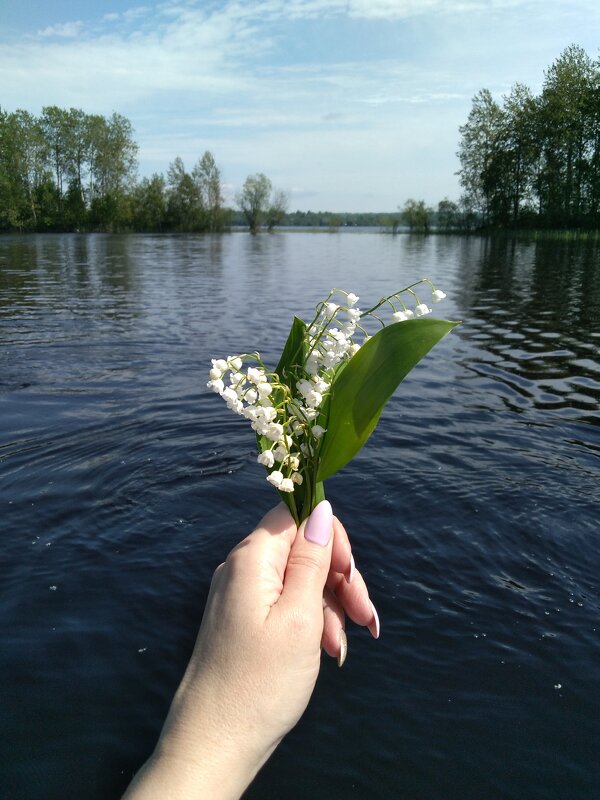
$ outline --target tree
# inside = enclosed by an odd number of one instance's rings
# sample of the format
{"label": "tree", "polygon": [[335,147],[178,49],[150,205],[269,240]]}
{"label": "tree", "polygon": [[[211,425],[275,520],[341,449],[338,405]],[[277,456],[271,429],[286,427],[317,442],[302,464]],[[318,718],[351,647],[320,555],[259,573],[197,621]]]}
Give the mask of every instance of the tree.
{"label": "tree", "polygon": [[192,170],[192,177],[198,189],[200,200],[206,216],[206,227],[213,232],[222,230],[225,224],[226,218],[223,209],[223,201],[220,172],[211,153],[206,151]]}
{"label": "tree", "polygon": [[165,226],[167,219],[167,207],[165,178],[161,175],[155,174],[150,179],[146,178],[137,184],[133,192],[133,225],[135,229],[147,232],[160,232]]}
{"label": "tree", "polygon": [[446,197],[438,203],[437,216],[437,223],[439,228],[445,230],[450,230],[458,227],[460,223],[460,214],[458,205]]}
{"label": "tree", "polygon": [[268,207],[269,199],[272,187],[271,181],[262,173],[258,173],[247,177],[242,190],[236,197],[237,204],[243,212],[251,233],[255,234],[261,225]]}
{"label": "tree", "polygon": [[281,224],[286,215],[289,203],[289,196],[284,190],[274,190],[272,195],[266,212],[265,219],[268,231],[272,231],[275,226]]}
{"label": "tree", "polygon": [[178,231],[198,231],[206,228],[206,217],[199,188],[192,176],[186,170],[182,160],[179,156],[169,165],[167,181],[169,187],[168,194],[168,209],[167,214],[170,227]]}
{"label": "tree", "polygon": [[466,123],[459,129],[461,136],[458,153],[461,166],[459,171],[460,181],[465,193],[465,204],[483,216],[485,223],[489,223],[498,192],[501,171],[498,158],[500,131],[503,120],[503,111],[493,99],[489,90],[483,89],[474,96],[472,108]]}
{"label": "tree", "polygon": [[426,233],[429,229],[429,211],[424,200],[418,201],[412,198],[406,201],[402,210],[402,217],[404,222],[409,227],[411,232],[417,232]]}
{"label": "tree", "polygon": [[540,206],[551,225],[567,226],[580,223],[588,208],[588,200],[595,190],[589,159],[598,143],[598,133],[593,111],[597,102],[598,70],[581,47],[573,45],[566,49],[545,74],[545,80],[539,104],[539,115],[542,146],[542,165],[539,182]]}

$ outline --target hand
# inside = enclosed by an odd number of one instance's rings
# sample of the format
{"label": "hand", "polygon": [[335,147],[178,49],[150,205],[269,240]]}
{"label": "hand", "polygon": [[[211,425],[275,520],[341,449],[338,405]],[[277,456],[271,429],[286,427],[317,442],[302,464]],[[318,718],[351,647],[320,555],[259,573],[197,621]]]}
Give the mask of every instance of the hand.
{"label": "hand", "polygon": [[358,624],[367,625],[375,638],[379,633],[379,622],[361,574],[355,569],[347,534],[324,500],[298,529],[284,504],[269,512],[251,535],[237,545],[215,572],[195,649],[166,721],[157,748],[126,794],[127,800],[149,800],[153,798],[207,798],[223,800],[238,798],[287,732],[298,722],[310,699],[320,667],[321,648],[342,662],[346,651],[344,624],[346,612]]}

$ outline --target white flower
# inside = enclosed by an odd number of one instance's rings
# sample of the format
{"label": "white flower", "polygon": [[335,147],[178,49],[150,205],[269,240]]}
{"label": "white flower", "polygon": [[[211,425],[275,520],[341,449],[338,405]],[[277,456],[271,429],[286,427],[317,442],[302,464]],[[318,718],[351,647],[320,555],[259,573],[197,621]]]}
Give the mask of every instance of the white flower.
{"label": "white flower", "polygon": [[349,351],[350,356],[354,356],[360,349],[361,345],[357,343],[356,343],[351,346],[351,347]]}
{"label": "white flower", "polygon": [[321,377],[315,376],[312,380],[314,390],[322,394],[324,394],[330,387],[330,383],[326,382]]}
{"label": "white flower", "polygon": [[227,362],[223,359],[217,359],[219,360],[212,359],[212,361],[213,367],[217,369],[222,373],[228,370],[229,368]]}
{"label": "white flower", "polygon": [[361,313],[360,309],[352,309],[352,308],[347,310],[347,314],[350,320],[354,322],[358,321],[361,315]]}
{"label": "white flower", "polygon": [[312,383],[305,379],[301,379],[297,384],[297,388],[300,393],[305,397],[312,391],[314,387]]}
{"label": "white flower", "polygon": [[257,384],[258,393],[261,399],[263,399],[270,395],[273,390],[272,385],[267,382]]}
{"label": "white flower", "polygon": [[340,359],[336,352],[332,350],[328,350],[323,356],[323,365],[327,370],[337,364]]}
{"label": "white flower", "polygon": [[405,312],[403,311],[398,311],[398,312],[393,313],[392,318],[394,322],[399,322],[406,321],[408,318]]}
{"label": "white flower", "polygon": [[318,439],[320,439],[326,431],[323,427],[317,424],[317,425],[312,426],[311,430],[314,437]]}
{"label": "white flower", "polygon": [[446,294],[442,291],[438,289],[436,289],[436,290],[432,292],[432,302],[435,303],[439,302],[442,300],[446,298]]}
{"label": "white flower", "polygon": [[263,465],[267,467],[267,468],[271,468],[274,464],[275,459],[272,450],[266,450],[258,455],[257,460],[258,463]]}
{"label": "white flower", "polygon": [[347,301],[349,306],[351,307],[355,305],[358,302],[359,298],[356,294],[350,292],[347,296]]}
{"label": "white flower", "polygon": [[288,492],[290,493],[294,491],[294,484],[291,478],[284,478],[278,487],[279,491],[284,492]]}
{"label": "white flower", "polygon": [[279,443],[275,449],[274,447],[273,453],[275,460],[279,462],[283,462],[286,458],[288,454],[288,450],[283,444]]}
{"label": "white flower", "polygon": [[415,313],[410,309],[406,309],[405,311],[406,319],[410,319],[414,317],[415,315]]}
{"label": "white flower", "polygon": [[330,302],[325,305],[325,315],[330,318],[333,318],[337,312],[339,310],[340,306],[334,303]]}
{"label": "white flower", "polygon": [[247,371],[248,380],[256,385],[263,382],[267,381],[264,370],[253,367],[249,367]]}
{"label": "white flower", "polygon": [[232,387],[227,387],[221,392],[221,396],[229,403],[233,403],[238,401],[238,397],[236,392]]}
{"label": "white flower", "polygon": [[222,394],[224,390],[224,382],[220,379],[215,379],[217,380],[212,380],[207,383],[207,387],[212,389],[215,393]]}
{"label": "white flower", "polygon": [[231,356],[227,358],[227,363],[232,370],[239,371],[242,366],[242,360],[239,356],[231,357]]}
{"label": "white flower", "polygon": [[303,475],[298,472],[294,472],[292,475],[292,482],[298,485],[302,485],[303,481]]}
{"label": "white flower", "polygon": [[266,479],[269,482],[277,488],[279,488],[284,478],[283,474],[279,470],[275,470],[269,474]]}
{"label": "white flower", "polygon": [[294,456],[290,455],[287,459],[287,464],[290,469],[295,472],[299,470],[300,462],[298,456]]}
{"label": "white flower", "polygon": [[267,438],[277,443],[283,434],[283,427],[280,423],[270,422],[264,429],[263,435]]}
{"label": "white flower", "polygon": [[416,306],[415,311],[416,316],[423,316],[428,314],[431,313],[431,309],[425,304],[424,305],[423,303]]}
{"label": "white flower", "polygon": [[217,380],[221,378],[222,374],[223,374],[221,370],[215,367],[212,367],[209,373],[211,379],[213,380]]}
{"label": "white flower", "polygon": [[253,405],[256,401],[258,397],[258,392],[254,389],[250,389],[245,392],[244,398],[249,405]]}
{"label": "white flower", "polygon": [[317,408],[322,402],[322,395],[317,391],[313,389],[306,397],[306,403],[309,408]]}

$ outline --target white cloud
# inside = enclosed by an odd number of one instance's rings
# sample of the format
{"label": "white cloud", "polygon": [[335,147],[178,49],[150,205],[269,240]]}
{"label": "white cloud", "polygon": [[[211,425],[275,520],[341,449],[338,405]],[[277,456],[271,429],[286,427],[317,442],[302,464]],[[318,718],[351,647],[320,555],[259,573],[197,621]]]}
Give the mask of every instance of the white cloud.
{"label": "white cloud", "polygon": [[[277,185],[296,187],[295,196],[313,197],[335,209],[361,206],[350,198],[374,196],[370,206],[389,207],[393,194],[425,196],[429,203],[445,194],[455,197],[457,128],[467,116],[471,96],[484,85],[496,92],[506,91],[516,79],[531,84],[532,73],[540,80],[546,67],[580,30],[596,43],[600,12],[596,0],[581,0],[577,7],[585,10],[585,20],[559,0],[457,0],[233,0],[211,3],[192,0],[167,0],[158,5],[137,5],[126,11],[108,13],[89,23],[75,21],[53,26],[0,47],[0,79],[4,109],[26,108],[34,113],[51,104],[105,114],[117,110],[133,121],[143,174],[162,170],[179,153],[190,166],[205,149],[212,149],[230,184],[238,186],[249,172],[266,171]],[[365,22],[365,51],[343,36],[360,20]],[[323,21],[333,21],[338,37],[327,42],[322,37]],[[399,42],[380,54],[375,44],[379,35],[383,41]],[[536,37],[530,37],[532,19],[536,24]],[[345,201],[332,202],[336,194]]]}
{"label": "white cloud", "polygon": [[74,21],[65,23],[52,25],[38,32],[38,35],[42,38],[58,37],[61,38],[74,38],[80,35],[84,27],[84,23],[81,21]]}

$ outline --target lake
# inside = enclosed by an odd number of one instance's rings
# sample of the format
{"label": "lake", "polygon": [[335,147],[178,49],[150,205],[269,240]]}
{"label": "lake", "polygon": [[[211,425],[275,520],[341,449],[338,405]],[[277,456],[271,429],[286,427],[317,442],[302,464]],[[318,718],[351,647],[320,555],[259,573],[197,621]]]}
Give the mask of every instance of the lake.
{"label": "lake", "polygon": [[0,794],[4,800],[117,799],[152,748],[192,648],[213,569],[277,499],[255,460],[253,433],[206,386],[209,359],[250,349],[275,365],[294,313],[305,318],[334,285],[358,293],[362,307],[426,275],[449,295],[434,314],[464,321],[410,374],[391,400],[374,435],[353,463],[327,483],[327,496],[351,533],[357,566],[366,577],[382,623],[380,640],[348,624],[349,656],[342,670],[326,658],[310,709],[245,795],[252,800],[359,798],[370,800],[589,800],[600,795],[600,251],[593,244],[469,237],[289,232],[255,236],[37,235],[0,237],[0,686]]}

